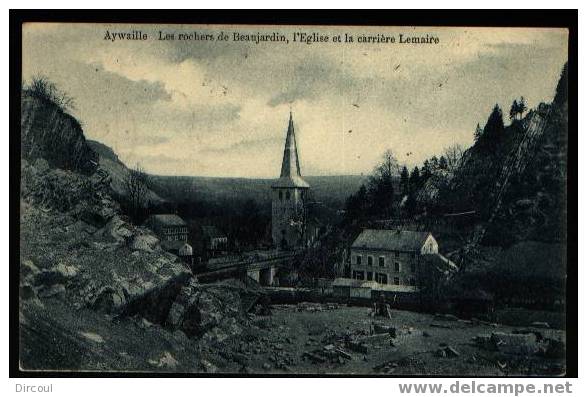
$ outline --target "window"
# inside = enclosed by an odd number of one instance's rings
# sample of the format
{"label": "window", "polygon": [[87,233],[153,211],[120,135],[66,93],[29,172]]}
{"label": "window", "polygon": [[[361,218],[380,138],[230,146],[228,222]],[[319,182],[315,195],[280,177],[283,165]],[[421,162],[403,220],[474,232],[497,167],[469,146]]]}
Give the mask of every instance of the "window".
{"label": "window", "polygon": [[380,273],[376,273],[376,282],[377,282],[381,284],[387,284],[388,281],[387,276],[386,274]]}
{"label": "window", "polygon": [[291,195],[290,197],[290,191],[286,191],[286,200],[290,200]]}
{"label": "window", "polygon": [[279,200],[282,201],[283,199],[283,192],[281,191],[279,191]]}
{"label": "window", "polygon": [[378,259],[378,262],[380,267],[384,267],[385,265],[385,258],[382,256],[381,255]]}
{"label": "window", "polygon": [[362,263],[362,256],[360,255],[356,255],[355,263],[358,265],[361,265]]}
{"label": "window", "polygon": [[368,266],[373,266],[373,258],[372,256],[368,256]]}
{"label": "window", "polygon": [[372,281],[373,279],[373,273],[371,272],[367,272],[367,281]]}
{"label": "window", "polygon": [[353,271],[353,278],[359,280],[364,280],[364,272],[362,271]]}
{"label": "window", "polygon": [[416,265],[415,263],[411,263],[410,266],[410,271],[413,273],[417,272],[416,271]]}
{"label": "window", "polygon": [[399,251],[395,251],[395,257],[398,258],[400,257],[400,252]]}
{"label": "window", "polygon": [[394,277],[394,284],[396,285],[400,285],[400,281],[399,277]]}
{"label": "window", "polygon": [[415,280],[414,278],[410,278],[409,280],[409,284],[410,286],[414,286],[416,285]]}
{"label": "window", "polygon": [[411,256],[412,259],[415,259],[416,257],[416,253],[414,252],[412,252],[410,256]]}
{"label": "window", "polygon": [[399,262],[395,262],[394,265],[394,271],[396,272],[400,272],[400,264]]}

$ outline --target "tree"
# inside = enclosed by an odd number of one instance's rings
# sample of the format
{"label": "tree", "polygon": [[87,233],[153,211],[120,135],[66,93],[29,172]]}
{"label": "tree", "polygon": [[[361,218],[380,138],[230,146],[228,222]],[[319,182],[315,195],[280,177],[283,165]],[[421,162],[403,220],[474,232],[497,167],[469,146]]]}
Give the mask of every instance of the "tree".
{"label": "tree", "polygon": [[556,89],[555,96],[553,102],[559,106],[564,104],[568,99],[568,63],[566,62],[563,67]]}
{"label": "tree", "polygon": [[256,246],[259,240],[261,239],[264,232],[265,223],[258,205],[253,199],[247,199],[243,204],[238,217],[236,217],[236,228],[238,240],[250,246]]}
{"label": "tree", "polygon": [[511,120],[521,120],[525,111],[527,110],[527,106],[525,100],[525,99],[522,95],[519,100],[514,100],[510,109],[509,116]]}
{"label": "tree", "polygon": [[376,215],[382,215],[386,217],[391,216],[394,193],[393,182],[393,178],[397,176],[399,172],[399,164],[392,151],[388,150],[383,154],[381,163],[375,167],[374,172],[369,181],[369,195],[371,199],[371,212]]}
{"label": "tree", "polygon": [[444,155],[441,155],[441,156],[438,163],[438,168],[442,170],[447,170],[448,168],[447,160]]}
{"label": "tree", "polygon": [[447,163],[446,169],[449,171],[454,173],[461,165],[463,157],[464,151],[463,147],[459,144],[454,144],[444,149],[443,157],[446,159],[446,165]]}
{"label": "tree", "polygon": [[517,117],[518,112],[519,114],[519,105],[517,101],[518,100],[514,100],[511,106],[509,114],[510,120],[515,120]]}
{"label": "tree", "polygon": [[375,168],[375,175],[380,178],[391,178],[396,175],[399,174],[400,168],[399,164],[392,150],[388,149],[383,153],[381,162]]}
{"label": "tree", "polygon": [[435,154],[430,159],[430,166],[432,173],[433,173],[438,170],[439,166],[439,161]]}
{"label": "tree", "polygon": [[483,136],[489,141],[493,142],[501,138],[505,129],[502,111],[497,103],[493,109],[483,130]]}
{"label": "tree", "polygon": [[148,192],[152,185],[151,177],[146,173],[145,173],[141,166],[137,162],[135,168],[129,170],[129,172],[125,180],[125,185],[129,207],[129,214],[134,221],[139,220],[148,204]]}
{"label": "tree", "polygon": [[411,193],[407,195],[405,203],[405,212],[408,217],[410,217],[417,213],[417,202],[414,196],[414,193],[411,192]]}
{"label": "tree", "polygon": [[476,129],[474,133],[474,141],[477,142],[481,137],[483,133],[483,129],[481,129],[479,123],[478,123],[476,127]]}
{"label": "tree", "polygon": [[410,190],[409,185],[409,172],[406,166],[403,166],[403,167],[400,174],[400,188],[402,196],[408,195]]}
{"label": "tree", "polygon": [[421,176],[421,184],[425,183],[431,176],[432,174],[431,166],[429,160],[425,160],[423,164]]}
{"label": "tree", "polygon": [[361,219],[365,217],[368,204],[368,195],[366,186],[362,184],[357,192],[348,197],[345,207],[345,217],[350,220]]}
{"label": "tree", "polygon": [[409,183],[411,192],[414,193],[420,188],[421,180],[419,168],[415,166],[411,173]]}
{"label": "tree", "polygon": [[519,118],[522,119],[524,112],[526,112],[528,108],[527,107],[525,99],[522,95],[518,103],[518,110]]}

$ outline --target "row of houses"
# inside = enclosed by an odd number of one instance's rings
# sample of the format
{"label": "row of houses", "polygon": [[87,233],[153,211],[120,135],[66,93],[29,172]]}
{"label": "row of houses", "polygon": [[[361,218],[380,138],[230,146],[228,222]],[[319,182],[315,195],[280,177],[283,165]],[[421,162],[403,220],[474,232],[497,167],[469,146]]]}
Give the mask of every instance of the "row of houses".
{"label": "row of houses", "polygon": [[148,217],[144,225],[152,230],[158,237],[164,249],[181,257],[189,263],[193,263],[195,252],[193,245],[198,244],[205,253],[199,252],[199,255],[214,256],[225,252],[228,244],[228,237],[216,227],[211,225],[206,225],[200,226],[197,236],[193,236],[190,242],[190,231],[186,222],[179,216],[175,214],[156,214]]}

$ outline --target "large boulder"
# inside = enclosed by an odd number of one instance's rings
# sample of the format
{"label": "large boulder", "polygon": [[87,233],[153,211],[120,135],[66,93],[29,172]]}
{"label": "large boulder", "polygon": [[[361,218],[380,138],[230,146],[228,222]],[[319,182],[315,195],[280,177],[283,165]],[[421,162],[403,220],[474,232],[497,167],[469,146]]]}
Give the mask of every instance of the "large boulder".
{"label": "large boulder", "polygon": [[201,338],[211,343],[220,342],[232,336],[240,334],[243,330],[241,325],[246,319],[241,304],[240,296],[238,290],[224,285],[201,285],[193,282],[181,290],[171,307],[165,324],[174,329],[179,329],[190,337]]}
{"label": "large boulder", "polygon": [[498,332],[491,333],[490,342],[501,352],[509,354],[519,354],[526,355],[535,354],[539,349],[538,339],[534,333],[525,333],[521,334]]}
{"label": "large boulder", "polygon": [[20,297],[25,300],[31,299],[36,297],[36,290],[34,286],[36,277],[41,273],[40,269],[30,260],[27,259],[22,261],[20,265],[20,283],[19,287],[20,291]]}
{"label": "large boulder", "polygon": [[43,270],[35,276],[34,281],[35,285],[40,286],[50,286],[56,284],[66,284],[76,278],[79,274],[79,268],[73,265],[62,262],[58,262],[58,263],[51,267]]}
{"label": "large boulder", "polygon": [[123,244],[133,236],[133,227],[118,216],[114,216],[98,233],[105,239],[112,240],[117,243]]}
{"label": "large boulder", "polygon": [[127,302],[124,292],[120,289],[116,289],[110,286],[102,287],[100,291],[96,294],[95,299],[91,302],[90,307],[95,310],[106,313],[117,313],[123,310],[124,307]]}

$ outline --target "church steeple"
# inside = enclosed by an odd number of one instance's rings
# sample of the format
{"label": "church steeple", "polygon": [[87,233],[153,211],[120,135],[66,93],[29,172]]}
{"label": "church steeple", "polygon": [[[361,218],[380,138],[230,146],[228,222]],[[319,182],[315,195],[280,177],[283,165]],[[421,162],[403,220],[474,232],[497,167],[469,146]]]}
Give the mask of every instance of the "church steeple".
{"label": "church steeple", "polygon": [[281,169],[280,178],[273,185],[273,187],[305,188],[309,188],[309,184],[301,178],[300,164],[298,154],[292,113],[290,110],[290,115],[288,125]]}
{"label": "church steeple", "polygon": [[280,249],[293,249],[305,246],[307,213],[306,200],[308,190],[310,186],[301,176],[299,160],[292,113],[290,113],[284,148],[280,176],[272,185],[272,239],[274,246]]}
{"label": "church steeple", "polygon": [[279,177],[295,177],[293,176],[301,177],[299,161],[293,121],[292,113],[290,110],[290,114],[285,144],[281,172]]}

